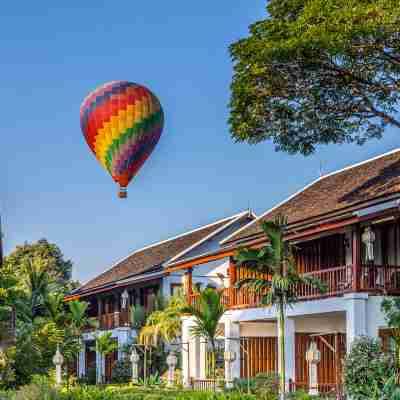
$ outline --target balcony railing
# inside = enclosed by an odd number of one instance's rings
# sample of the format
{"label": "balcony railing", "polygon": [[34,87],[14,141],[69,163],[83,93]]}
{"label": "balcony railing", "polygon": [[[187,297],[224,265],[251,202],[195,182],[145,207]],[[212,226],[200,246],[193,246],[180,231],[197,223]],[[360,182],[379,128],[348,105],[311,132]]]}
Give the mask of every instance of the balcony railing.
{"label": "balcony railing", "polygon": [[[316,288],[310,285],[299,285],[297,288],[297,296],[299,301],[320,299],[322,298],[340,296],[346,293],[354,292],[358,291],[378,294],[378,293],[394,295],[400,295],[400,266],[387,266],[363,265],[356,268],[352,265],[348,265],[311,272],[303,275],[316,278],[325,284],[327,288],[326,292],[322,293]],[[227,308],[231,309],[250,308],[262,306],[262,299],[266,293],[266,291],[259,293],[249,288],[240,288],[231,287],[222,289],[222,302]],[[190,298],[191,304],[196,305],[198,301],[198,294],[193,294]]]}
{"label": "balcony railing", "polygon": [[127,311],[122,311],[120,312],[115,312],[111,313],[103,314],[100,316],[99,325],[99,329],[102,330],[109,330],[114,329],[119,327],[123,327],[130,326],[129,312]]}

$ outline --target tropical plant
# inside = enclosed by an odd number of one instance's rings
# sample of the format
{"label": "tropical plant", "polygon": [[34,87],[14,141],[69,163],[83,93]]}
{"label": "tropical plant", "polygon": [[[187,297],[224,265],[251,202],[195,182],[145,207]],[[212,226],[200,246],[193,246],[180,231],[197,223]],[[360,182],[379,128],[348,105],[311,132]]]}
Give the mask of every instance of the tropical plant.
{"label": "tropical plant", "polygon": [[216,367],[216,353],[217,347],[216,338],[223,333],[219,325],[219,322],[226,310],[225,306],[222,303],[222,292],[216,290],[211,288],[207,288],[200,291],[196,304],[197,305],[186,305],[180,310],[184,314],[191,314],[194,318],[194,325],[191,329],[191,335],[204,339],[210,345],[211,369],[215,379]]}
{"label": "tropical plant", "polygon": [[391,397],[384,397],[384,389],[387,393],[388,386],[395,373],[392,356],[383,353],[380,340],[378,339],[366,337],[360,337],[353,342],[349,353],[345,358],[344,363],[344,372],[343,376],[345,391],[348,396],[354,400],[389,400]]}
{"label": "tropical plant", "polygon": [[384,313],[389,327],[392,328],[393,336],[396,346],[396,352],[395,356],[396,360],[396,365],[399,375],[400,373],[400,298],[385,298],[382,303],[382,309]]}
{"label": "tropical plant", "polygon": [[127,383],[131,380],[132,376],[131,368],[132,369],[131,363],[128,357],[126,357],[116,361],[112,369],[111,376],[111,382],[113,383],[117,383],[121,384],[123,383]]}
{"label": "tropical plant", "polygon": [[146,321],[146,312],[143,306],[139,305],[132,305],[130,309],[130,315],[131,325],[133,329],[139,330],[143,327]]}
{"label": "tropical plant", "polygon": [[[97,336],[95,341],[96,345],[95,350],[104,358],[109,354],[117,350],[118,349],[118,345],[116,341],[112,338],[112,333],[110,332],[106,332],[102,334]],[[102,383],[103,381],[104,383],[104,372],[102,367],[102,363],[100,363],[98,367],[99,367],[99,375]]]}
{"label": "tropical plant", "polygon": [[277,150],[308,155],[314,151],[317,144],[354,142],[361,144],[372,138],[380,138],[388,125],[400,129],[399,109],[400,93],[400,8],[397,0],[268,0],[267,17],[250,26],[250,35],[234,43],[230,49],[235,71],[231,86],[230,125],[234,140],[255,143],[268,139],[273,141]]}
{"label": "tropical plant", "polygon": [[185,299],[183,295],[175,295],[170,298],[164,307],[152,312],[146,319],[146,323],[140,331],[139,338],[139,342],[142,344],[156,344],[161,340],[167,343],[171,343],[181,334],[181,314],[180,312],[182,308],[186,303]]}
{"label": "tropical plant", "polygon": [[308,285],[322,292],[326,291],[326,286],[320,281],[310,276],[303,276],[298,273],[296,269],[293,253],[293,247],[290,242],[284,240],[284,234],[287,223],[287,218],[279,214],[273,221],[264,221],[260,224],[268,243],[260,249],[245,248],[239,249],[235,257],[238,266],[243,266],[247,268],[251,271],[258,272],[257,277],[253,277],[240,280],[237,284],[238,288],[245,287],[249,288],[262,295],[262,304],[276,307],[278,316],[280,371],[280,390],[282,399],[285,395],[286,389],[285,364],[285,331],[286,311],[287,307],[293,305],[298,299],[297,295],[299,286]]}

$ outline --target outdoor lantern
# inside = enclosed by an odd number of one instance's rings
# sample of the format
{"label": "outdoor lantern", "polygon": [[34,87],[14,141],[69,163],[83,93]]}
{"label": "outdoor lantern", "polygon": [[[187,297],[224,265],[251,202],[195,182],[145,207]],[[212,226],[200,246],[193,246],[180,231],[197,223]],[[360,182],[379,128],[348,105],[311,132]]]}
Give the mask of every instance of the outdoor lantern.
{"label": "outdoor lantern", "polygon": [[309,395],[318,395],[318,379],[317,366],[321,359],[321,354],[319,350],[315,341],[311,341],[309,348],[306,353],[306,359],[308,363],[309,371]]}
{"label": "outdoor lantern", "polygon": [[126,309],[128,304],[129,296],[128,291],[125,289],[121,295],[121,307],[122,309]]}
{"label": "outdoor lantern", "polygon": [[132,365],[132,382],[134,383],[138,383],[139,376],[138,365],[140,358],[140,357],[135,348],[133,347],[130,357],[130,361]]}
{"label": "outdoor lantern", "polygon": [[364,232],[361,237],[362,241],[366,247],[366,260],[369,261],[373,261],[374,259],[374,243],[376,238],[375,234],[372,229],[371,226],[367,226]]}
{"label": "outdoor lantern", "polygon": [[53,364],[55,365],[56,369],[56,383],[57,385],[61,385],[62,381],[62,368],[61,370],[62,365],[64,362],[64,358],[60,352],[59,350],[59,346],[57,344],[57,350],[53,358]]}
{"label": "outdoor lantern", "polygon": [[178,359],[174,351],[171,351],[168,356],[166,360],[168,367],[168,386],[170,387],[174,385],[175,381],[175,369],[178,362]]}

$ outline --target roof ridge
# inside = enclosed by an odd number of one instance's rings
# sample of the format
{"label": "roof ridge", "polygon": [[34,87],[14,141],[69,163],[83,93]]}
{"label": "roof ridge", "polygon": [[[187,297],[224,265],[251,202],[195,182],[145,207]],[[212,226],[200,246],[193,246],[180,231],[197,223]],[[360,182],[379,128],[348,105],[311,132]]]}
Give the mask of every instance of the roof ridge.
{"label": "roof ridge", "polygon": [[292,199],[304,191],[318,182],[324,179],[332,176],[360,166],[374,161],[381,158],[388,156],[397,152],[400,152],[400,148],[397,148],[382,154],[371,158],[345,167],[334,171],[320,177],[312,181],[299,190],[274,206],[270,208],[248,224],[239,229],[224,239],[220,243],[221,245],[227,243],[232,238],[242,231],[261,220],[266,215],[272,212],[276,209]]}
{"label": "roof ridge", "polygon": [[239,217],[248,213],[248,209],[239,213],[233,215],[229,217],[226,217],[209,224],[201,226],[197,228],[180,234],[167,239],[162,240],[143,247],[135,250],[126,256],[120,259],[114,263],[109,267],[102,272],[96,275],[94,278],[90,279],[81,285],[81,287],[86,285],[95,279],[111,270],[118,265],[129,258],[140,252],[150,249],[159,245],[167,243],[180,238],[191,234],[211,227],[232,219],[235,219]]}
{"label": "roof ridge", "polygon": [[205,237],[190,246],[170,259],[166,262],[166,265],[168,265],[172,262],[177,260],[198,246],[204,243],[216,235],[222,232],[230,226],[241,219],[242,218],[246,216],[252,215],[256,215],[250,210],[247,210],[234,216],[223,225]]}

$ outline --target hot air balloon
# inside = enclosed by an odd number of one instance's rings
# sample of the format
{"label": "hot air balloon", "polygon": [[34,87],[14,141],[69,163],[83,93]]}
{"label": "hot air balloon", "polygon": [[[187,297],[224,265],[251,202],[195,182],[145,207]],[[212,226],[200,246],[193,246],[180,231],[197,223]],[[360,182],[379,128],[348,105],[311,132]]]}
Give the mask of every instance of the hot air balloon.
{"label": "hot air balloon", "polygon": [[153,151],[162,133],[164,118],[163,111],[159,101],[155,95],[144,86],[125,81],[113,81],[103,85],[89,94],[82,103],[80,110],[80,119],[82,132],[88,145],[100,163],[110,174],[115,182],[120,185],[119,198],[127,198],[127,186]]}

